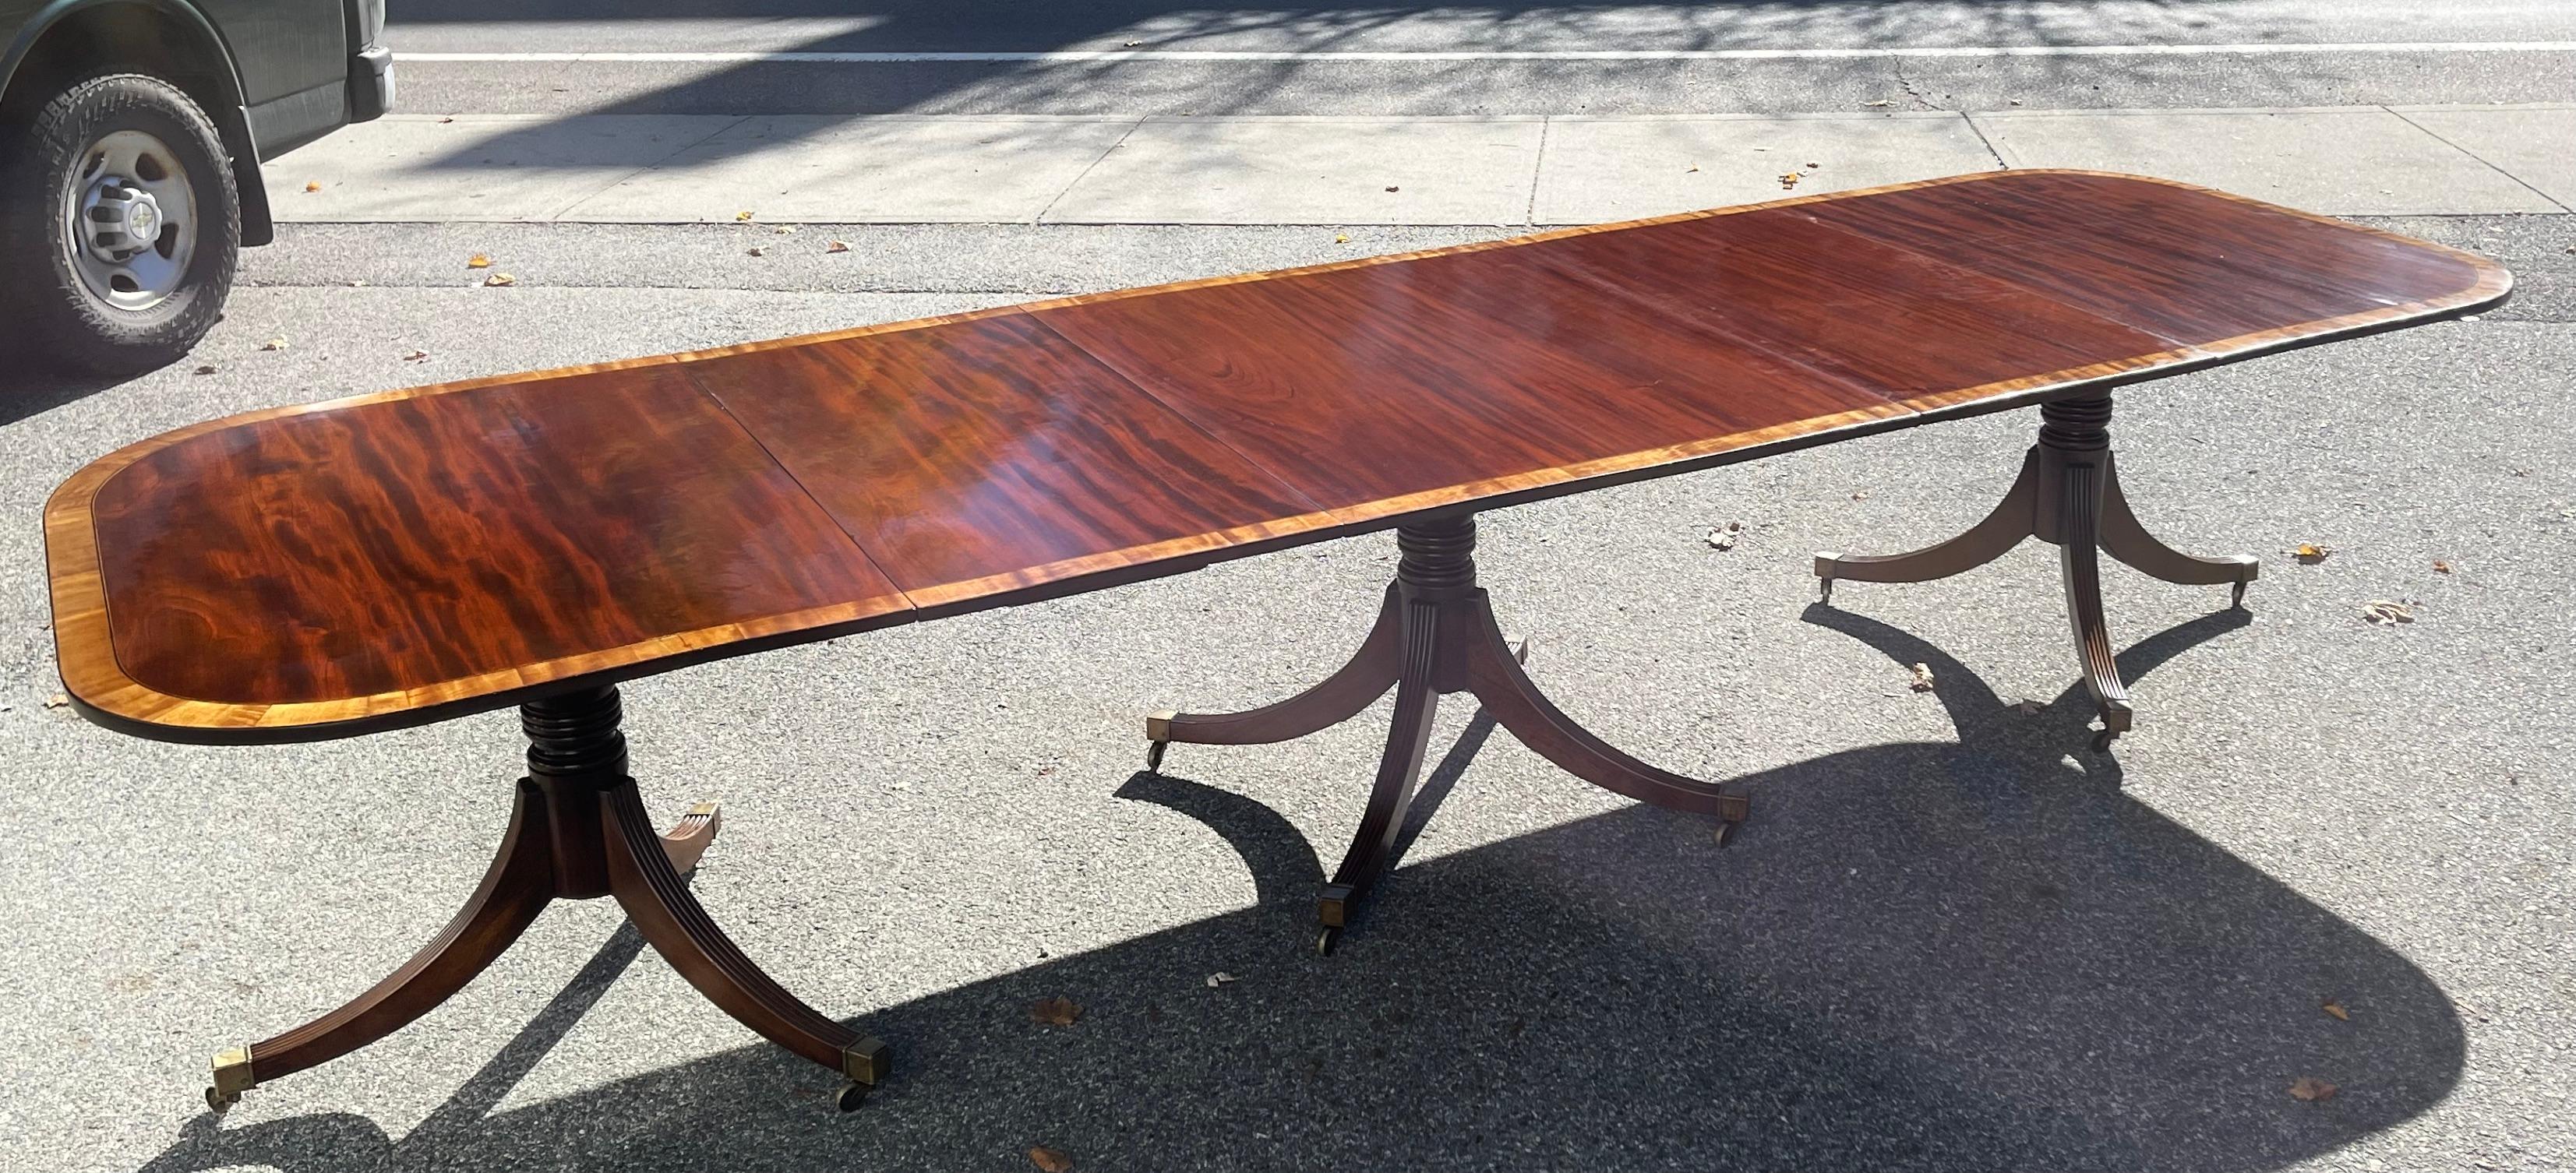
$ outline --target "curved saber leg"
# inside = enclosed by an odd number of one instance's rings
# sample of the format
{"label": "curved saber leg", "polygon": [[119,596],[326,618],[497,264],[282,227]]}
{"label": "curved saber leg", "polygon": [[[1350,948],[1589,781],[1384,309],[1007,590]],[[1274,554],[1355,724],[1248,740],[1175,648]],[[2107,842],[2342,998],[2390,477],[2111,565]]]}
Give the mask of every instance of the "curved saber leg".
{"label": "curved saber leg", "polygon": [[2259,559],[2248,554],[2205,559],[2178,551],[2158,539],[2136,518],[2121,488],[2115,461],[2107,452],[2103,458],[2104,483],[2099,538],[2102,552],[2156,579],[2179,585],[2232,585],[2231,606],[2242,606],[2247,585],[2259,577]]}
{"label": "curved saber leg", "polygon": [[2087,462],[2070,462],[2065,466],[2064,539],[2060,548],[2062,573],[2073,637],[2087,685],[2097,704],[2105,727],[2092,744],[2097,753],[2107,748],[2111,740],[2132,728],[2133,712],[2110,645],[2100,591],[2098,531],[2103,499],[2103,465]]}
{"label": "curved saber leg", "polygon": [[215,1058],[213,1084],[205,1092],[209,1108],[221,1113],[252,1086],[324,1063],[384,1037],[444,1002],[509,948],[553,897],[553,880],[545,804],[522,782],[500,849],[477,889],[442,932],[393,973],[350,1002],[312,1022],[251,1046],[224,1051]]}
{"label": "curved saber leg", "polygon": [[649,823],[636,788],[630,781],[599,793],[609,888],[646,940],[702,994],[739,1021],[779,1045],[810,1060],[841,1071],[848,1078],[838,1101],[844,1110],[857,1107],[867,1089],[885,1077],[888,1056],[885,1045],[822,1015],[791,995],[741,953],[692,896]]}
{"label": "curved saber leg", "polygon": [[1382,873],[1400,831],[1420,776],[1440,692],[1436,675],[1440,651],[1440,606],[1429,601],[1407,603],[1399,614],[1404,640],[1404,660],[1386,746],[1363,818],[1345,857],[1319,895],[1317,951],[1329,955],[1349,920],[1351,909]]}
{"label": "curved saber leg", "polygon": [[1260,708],[1229,714],[1156,713],[1147,717],[1148,771],[1158,769],[1170,742],[1231,745],[1264,744],[1302,737],[1346,720],[1368,707],[1396,683],[1402,667],[1403,636],[1399,591],[1391,585],[1376,621],[1352,658],[1327,678],[1293,697]]}
{"label": "curved saber leg", "polygon": [[1852,555],[1819,551],[1813,569],[1820,580],[1821,599],[1829,604],[1835,579],[1896,583],[1928,581],[1955,575],[1996,560],[2033,534],[2042,482],[2042,454],[2036,447],[2026,455],[2024,465],[2003,500],[1987,516],[1956,537],[1927,548],[1894,555]]}
{"label": "curved saber leg", "polygon": [[1592,734],[1555,706],[1527,676],[1518,657],[1480,606],[1481,632],[1467,650],[1470,689],[1496,721],[1535,752],[1571,774],[1622,795],[1648,804],[1721,818],[1720,841],[1748,815],[1749,803],[1745,796],[1728,793],[1722,786],[1686,777],[1643,763]]}

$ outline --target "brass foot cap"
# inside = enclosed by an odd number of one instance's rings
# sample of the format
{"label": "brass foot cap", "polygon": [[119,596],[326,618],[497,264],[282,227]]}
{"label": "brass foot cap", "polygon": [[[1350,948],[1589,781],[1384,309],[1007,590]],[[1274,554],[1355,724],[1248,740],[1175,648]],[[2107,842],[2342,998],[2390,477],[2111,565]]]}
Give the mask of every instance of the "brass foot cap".
{"label": "brass foot cap", "polygon": [[237,1048],[222,1050],[212,1060],[212,1085],[205,1089],[204,1095],[210,1110],[220,1114],[239,1101],[241,1094],[255,1085],[248,1048]]}
{"label": "brass foot cap", "polygon": [[872,1086],[884,1080],[890,1072],[890,1048],[880,1040],[863,1036],[860,1040],[845,1047],[842,1058],[843,1074],[856,1083]]}
{"label": "brass foot cap", "polygon": [[1328,884],[1323,887],[1318,899],[1318,919],[1321,926],[1338,929],[1347,926],[1347,906],[1355,891],[1348,885]]}
{"label": "brass foot cap", "polygon": [[1178,715],[1176,711],[1158,711],[1147,715],[1145,722],[1147,738],[1151,741],[1160,742],[1170,742],[1170,723]]}

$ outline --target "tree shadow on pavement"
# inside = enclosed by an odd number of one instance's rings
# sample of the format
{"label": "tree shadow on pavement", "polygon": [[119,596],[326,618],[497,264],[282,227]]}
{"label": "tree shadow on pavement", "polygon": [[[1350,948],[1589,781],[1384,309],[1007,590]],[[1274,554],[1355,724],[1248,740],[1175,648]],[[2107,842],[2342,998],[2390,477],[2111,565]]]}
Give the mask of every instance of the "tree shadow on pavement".
{"label": "tree shadow on pavement", "polygon": [[[559,0],[416,0],[397,11],[392,32],[398,59],[407,25],[541,21],[566,24],[721,19],[793,29],[819,23],[831,28],[733,62],[686,69],[634,88],[612,85],[580,114],[687,114],[856,116],[1030,112],[1120,117],[1154,114],[1217,115],[1262,112],[1270,98],[1318,90],[1312,61],[1242,58],[1187,66],[1192,72],[1148,80],[1134,60],[977,60],[974,55],[1110,52],[1126,48],[1198,50],[1277,46],[1262,36],[1284,37],[1302,53],[1383,50],[1374,38],[1411,23],[1436,20],[1444,50],[1602,47],[1595,21],[1645,21],[1609,46],[1680,50],[1775,47],[1812,36],[1861,45],[1917,46],[1934,37],[2037,44],[2061,43],[2070,32],[2018,0],[1974,0],[1931,8],[1895,0],[1855,5],[1838,0],[1731,0],[1697,6],[1630,0],[1574,6],[1530,0],[1509,0],[1466,8],[1433,4],[1356,6],[1336,0],[1280,0],[1245,8],[1166,0],[1126,0],[1035,6],[1010,0]],[[1388,63],[1344,62],[1338,68],[1369,70],[1394,106],[1372,106],[1372,114],[1531,113],[1541,108],[1500,107],[1476,84],[1476,62],[1420,60]],[[1738,110],[1742,105],[1707,92],[1740,74],[1812,70],[1806,62],[1738,61],[1711,75],[1684,61],[1626,60],[1610,65],[1643,90],[1694,93],[1686,110]],[[421,164],[444,172],[486,170],[497,155],[564,167],[550,117],[484,137]],[[1516,61],[1514,92],[1548,94],[1603,68],[1600,63]],[[765,53],[964,54],[963,58],[881,60],[819,76],[814,65],[759,59]],[[2079,90],[2109,73],[2140,74],[2157,64],[2089,58],[2078,66],[2028,59],[2019,68],[2063,72]],[[774,139],[728,134],[694,143],[688,154],[698,164],[778,147]],[[1906,93],[1901,66],[1888,62],[1885,90]],[[632,168],[621,162],[599,168],[607,183]],[[2239,15],[2242,36],[2260,39],[2266,31]],[[2182,9],[2204,0],[2163,0],[2157,7]]]}
{"label": "tree shadow on pavement", "polygon": [[[396,1141],[365,1119],[333,1112],[223,1130],[201,1117],[148,1170],[165,1173],[249,1163],[289,1170],[608,1167],[625,1169],[1016,1168],[1041,1143],[1094,1168],[1666,1167],[2270,1169],[2323,1153],[2427,1109],[2453,1086],[2464,1064],[2464,1034],[2445,992],[2391,948],[2119,790],[2115,760],[2085,750],[2090,709],[2078,686],[2036,716],[2010,709],[1959,662],[1899,629],[1817,605],[1804,616],[1906,663],[1929,663],[1960,740],[1876,745],[1746,776],[1755,818],[1722,850],[1705,821],[1638,807],[1414,863],[1392,873],[1334,957],[1315,957],[1309,934],[1318,854],[1288,821],[1256,800],[1178,777],[1138,774],[1118,794],[1191,815],[1238,850],[1258,885],[1255,906],[904,1003],[860,1020],[896,1047],[896,1077],[855,1115],[835,1117],[821,1072],[760,1044],[540,1103],[492,1111],[641,949],[628,927],[447,1106]],[[2247,622],[2226,611],[2161,632],[2120,657],[2127,677]],[[1481,715],[1425,788],[1436,801],[1492,730]],[[1032,1024],[1027,1004],[1063,994],[1087,1008],[1069,1029]],[[2310,1104],[2287,1093],[2305,1075],[2341,1085],[2335,1098]],[[1153,899],[1153,866],[1139,862],[1135,898]]]}

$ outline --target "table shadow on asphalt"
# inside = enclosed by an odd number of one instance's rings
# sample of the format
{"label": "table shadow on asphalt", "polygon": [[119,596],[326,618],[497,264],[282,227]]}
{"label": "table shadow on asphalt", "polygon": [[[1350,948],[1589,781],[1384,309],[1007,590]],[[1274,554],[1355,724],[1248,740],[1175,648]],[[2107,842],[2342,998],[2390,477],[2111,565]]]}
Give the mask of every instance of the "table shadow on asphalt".
{"label": "table shadow on asphalt", "polygon": [[[2439,1102],[2461,1074],[2465,1037],[2447,994],[2390,947],[2122,792],[2116,758],[2088,752],[2090,708],[2078,683],[2035,716],[2010,708],[1963,664],[1907,632],[1817,604],[1803,616],[1907,664],[1929,664],[1958,742],[1879,744],[1745,776],[1755,818],[1723,849],[1703,821],[1636,806],[1392,871],[1334,957],[1310,951],[1316,848],[1259,800],[1173,775],[1136,774],[1116,793],[1190,815],[1237,849],[1258,885],[1255,906],[897,1005],[853,1020],[895,1045],[896,1077],[856,1114],[835,1116],[822,1073],[763,1043],[509,1110],[494,1110],[641,952],[628,925],[452,1099],[397,1141],[365,1117],[335,1111],[226,1128],[201,1115],[145,1170],[168,1173],[244,1164],[288,1170],[579,1167],[627,1168],[1018,1167],[1030,1144],[1061,1148],[1088,1168],[1631,1167],[2278,1168],[2396,1124]],[[2228,610],[2166,629],[2120,655],[2127,678],[2250,621]],[[1424,786],[1435,806],[1493,729],[1481,713]],[[1028,1004],[1062,994],[1086,1007],[1071,1028],[1034,1025]],[[2339,1083],[2339,1096],[2309,1104],[2287,1094],[2303,1075]],[[1220,989],[1206,984],[1219,959],[1259,957]],[[1153,899],[1153,864],[1137,861],[1136,898]]]}

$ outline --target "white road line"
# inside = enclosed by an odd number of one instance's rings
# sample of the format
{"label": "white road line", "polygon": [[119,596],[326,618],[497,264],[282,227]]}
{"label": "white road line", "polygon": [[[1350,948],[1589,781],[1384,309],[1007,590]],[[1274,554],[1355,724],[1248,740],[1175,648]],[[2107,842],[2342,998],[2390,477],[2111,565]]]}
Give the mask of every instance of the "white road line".
{"label": "white road line", "polygon": [[2529,53],[2576,52],[2576,41],[2515,41],[2507,42],[2411,42],[1908,47],[1879,48],[1772,48],[1631,50],[1306,51],[1257,51],[1133,49],[966,52],[718,51],[395,52],[399,61],[497,63],[675,63],[698,64],[780,63],[831,64],[1167,62],[1363,62],[1812,60],[1906,58],[1970,58],[2418,53]]}

